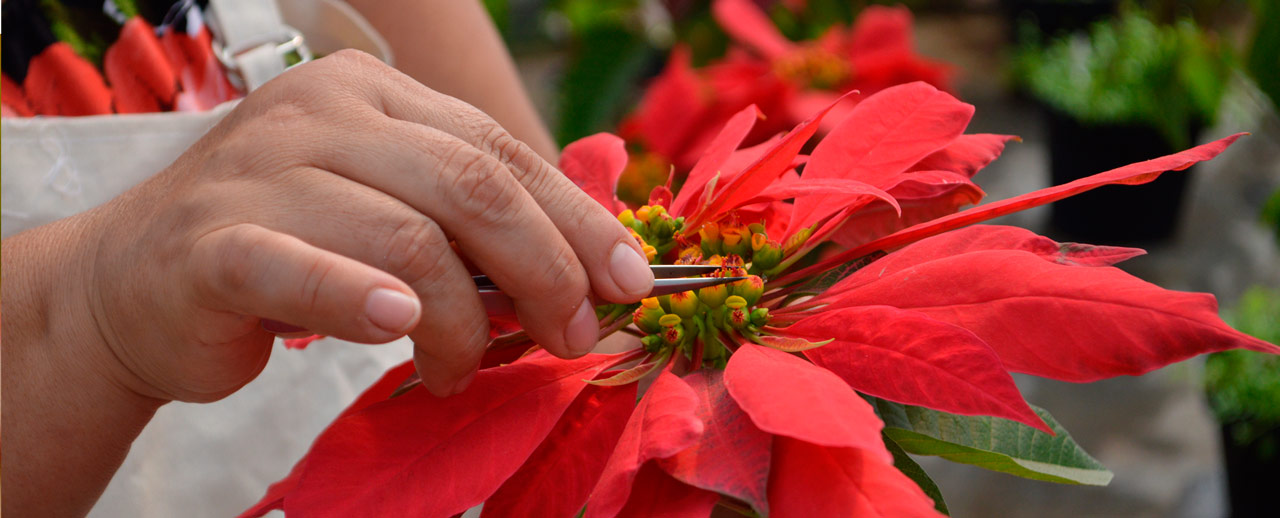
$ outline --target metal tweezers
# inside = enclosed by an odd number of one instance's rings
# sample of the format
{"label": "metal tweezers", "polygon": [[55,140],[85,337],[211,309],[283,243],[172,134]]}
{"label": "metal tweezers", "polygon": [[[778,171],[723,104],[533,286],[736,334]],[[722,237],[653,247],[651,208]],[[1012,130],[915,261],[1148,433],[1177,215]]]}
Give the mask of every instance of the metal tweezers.
{"label": "metal tweezers", "polygon": [[[700,277],[718,271],[722,267],[715,265],[650,265],[654,278],[654,286],[648,297],[665,295],[744,280],[747,277]],[[513,315],[515,311],[511,299],[501,292],[497,285],[485,275],[472,276],[487,311],[490,316],[505,315]]]}

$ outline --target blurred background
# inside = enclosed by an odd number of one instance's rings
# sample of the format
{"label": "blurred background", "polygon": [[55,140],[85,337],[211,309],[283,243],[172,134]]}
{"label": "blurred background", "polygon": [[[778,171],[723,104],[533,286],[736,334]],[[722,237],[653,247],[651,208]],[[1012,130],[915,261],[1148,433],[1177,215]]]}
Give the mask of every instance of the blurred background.
{"label": "blurred background", "polygon": [[[1280,342],[1280,117],[1280,2],[1272,0],[905,0],[897,3],[842,0],[756,0],[750,2],[791,45],[780,51],[748,35],[762,33],[750,18],[717,13],[708,0],[484,0],[540,110],[561,145],[602,130],[624,135],[633,154],[622,188],[634,183],[639,198],[689,151],[669,141],[692,145],[691,121],[670,114],[717,112],[716,102],[756,103],[783,129],[816,99],[856,87],[865,94],[901,81],[926,80],[978,108],[968,131],[1017,135],[1000,158],[974,178],[993,201],[1164,154],[1240,131],[1252,133],[1217,159],[1142,187],[1113,187],[997,221],[1026,227],[1061,241],[1137,246],[1151,252],[1119,266],[1164,288],[1214,292],[1233,326],[1266,340]],[[1052,412],[1081,445],[1116,474],[1108,487],[1070,487],[1031,481],[929,458],[917,458],[937,482],[954,516],[1121,517],[1273,516],[1266,501],[1280,478],[1280,363],[1246,351],[1192,361],[1146,376],[1079,385],[1019,376],[1027,400]],[[771,73],[784,84],[740,86],[752,73]],[[878,12],[874,21],[875,3],[909,9]]]}

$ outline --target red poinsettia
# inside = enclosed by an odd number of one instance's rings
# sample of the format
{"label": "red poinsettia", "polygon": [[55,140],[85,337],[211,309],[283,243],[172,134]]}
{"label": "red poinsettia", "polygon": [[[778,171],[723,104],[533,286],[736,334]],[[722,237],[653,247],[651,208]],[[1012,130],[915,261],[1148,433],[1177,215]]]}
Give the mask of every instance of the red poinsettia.
{"label": "red poinsettia", "polygon": [[713,4],[716,21],[739,44],[723,59],[700,70],[691,69],[687,49],[675,48],[664,71],[652,82],[636,112],[621,127],[621,133],[629,141],[640,143],[649,154],[638,154],[638,171],[623,176],[623,181],[637,183],[666,173],[666,164],[673,164],[682,173],[695,163],[726,121],[735,113],[754,103],[767,116],[747,139],[750,144],[791,127],[820,110],[830,106],[848,92],[858,90],[863,96],[845,97],[823,124],[823,131],[833,128],[862,97],[905,82],[924,81],[947,91],[953,70],[947,65],[924,58],[914,51],[911,13],[904,7],[869,6],[861,12],[850,30],[837,26],[815,41],[793,42],[784,37],[756,4],[748,0],[718,0]]}
{"label": "red poinsettia", "polygon": [[[656,262],[721,264],[719,275],[750,276],[734,284],[600,308],[602,334],[623,330],[640,336],[641,347],[624,353],[559,361],[516,334],[498,337],[474,384],[459,396],[441,399],[403,381],[413,372],[409,362],[389,372],[321,434],[309,452],[246,516],[281,508],[288,514],[360,516],[452,516],[483,502],[483,516],[568,517],[585,508],[585,516],[708,516],[716,505],[762,516],[939,516],[918,475],[908,476],[896,451],[905,417],[931,411],[936,419],[965,419],[987,431],[1017,426],[1018,442],[1070,441],[1055,423],[1023,401],[1009,370],[1076,382],[1139,374],[1200,353],[1240,347],[1276,353],[1276,347],[1240,334],[1220,321],[1212,295],[1166,291],[1109,266],[1142,251],[1056,242],[1015,227],[969,225],[1107,184],[1137,184],[1217,155],[1239,137],[1234,135],[1193,149],[956,213],[959,204],[980,194],[967,178],[997,155],[1006,137],[962,135],[973,108],[922,82],[889,88],[857,105],[806,158],[798,154],[830,111],[829,107],[777,139],[739,149],[760,113],[752,106],[734,116],[708,147],[678,194],[658,185],[647,206],[619,213]],[[602,133],[567,146],[561,165],[565,173],[609,208],[622,209],[611,192],[627,156],[622,140]],[[862,244],[804,268],[794,266],[822,241],[842,234]],[[1023,475],[1071,456],[1055,448],[1052,457],[981,465]],[[979,457],[993,453],[955,442],[949,452]],[[922,427],[909,433],[915,442],[942,441]],[[1058,481],[1085,470],[1042,470]],[[866,232],[847,229],[865,221],[884,225]],[[909,220],[891,225],[886,212]]]}

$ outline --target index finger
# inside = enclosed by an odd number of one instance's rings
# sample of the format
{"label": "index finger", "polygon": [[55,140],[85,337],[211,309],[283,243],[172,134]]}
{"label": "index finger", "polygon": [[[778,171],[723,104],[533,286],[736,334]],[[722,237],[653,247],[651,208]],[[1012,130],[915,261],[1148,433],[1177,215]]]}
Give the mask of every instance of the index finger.
{"label": "index finger", "polygon": [[640,246],[610,212],[594,200],[524,143],[516,139],[491,118],[476,108],[460,100],[434,91],[406,76],[392,70],[387,81],[377,81],[375,88],[378,98],[370,100],[389,117],[432,127],[450,134],[491,155],[502,163],[548,216],[572,248],[588,274],[593,291],[602,298],[613,302],[630,303],[647,296],[653,286],[653,277]]}

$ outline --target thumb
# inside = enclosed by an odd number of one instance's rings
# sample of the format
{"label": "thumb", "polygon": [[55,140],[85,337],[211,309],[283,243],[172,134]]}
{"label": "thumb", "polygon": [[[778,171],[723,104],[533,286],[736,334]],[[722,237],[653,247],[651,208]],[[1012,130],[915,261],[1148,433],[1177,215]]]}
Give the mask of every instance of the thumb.
{"label": "thumb", "polygon": [[299,239],[252,224],[240,224],[211,232],[197,240],[190,257],[196,292],[202,302],[215,309],[251,315],[301,326],[314,332],[360,343],[384,343],[403,336],[416,327],[421,316],[421,302],[409,287],[394,276],[350,258],[315,247]]}

